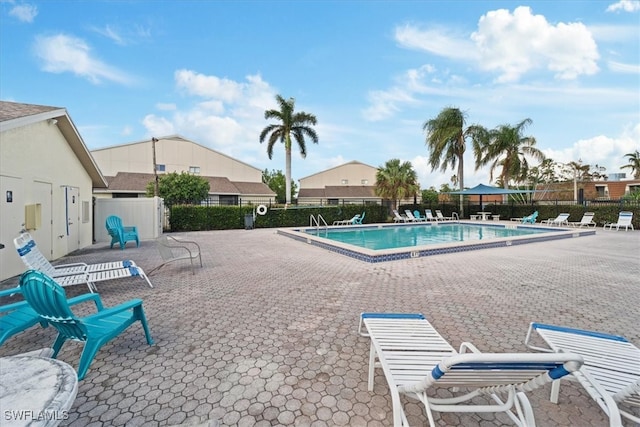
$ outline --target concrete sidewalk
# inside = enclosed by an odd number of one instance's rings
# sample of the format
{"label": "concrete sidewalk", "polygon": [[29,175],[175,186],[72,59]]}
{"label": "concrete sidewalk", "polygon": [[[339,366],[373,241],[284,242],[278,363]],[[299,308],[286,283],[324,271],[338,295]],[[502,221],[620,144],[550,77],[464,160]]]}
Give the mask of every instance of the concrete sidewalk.
{"label": "concrete sidewalk", "polygon": [[[134,298],[142,298],[155,344],[148,347],[138,323],[100,349],[81,385],[65,426],[125,425],[130,426],[199,425],[250,426],[295,425],[304,426],[392,426],[391,396],[381,371],[376,375],[374,392],[367,392],[368,341],[357,334],[358,316],[362,311],[421,312],[454,347],[471,340],[482,352],[525,352],[524,339],[529,322],[537,321],[620,334],[640,347],[640,232],[600,230],[593,236],[374,264],[366,263],[277,235],[273,229],[178,233],[202,246],[204,267],[192,275],[188,261],[167,265],[151,276],[154,289],[135,278],[97,284],[106,307]],[[597,404],[576,384],[564,382],[558,406],[548,401],[550,385],[528,394],[539,426],[604,426],[609,422]],[[153,241],[144,241],[139,248],[109,249],[107,244],[95,245],[57,262],[103,262],[131,258],[147,272],[162,262]],[[0,349],[0,357],[52,345],[56,330],[37,326],[9,339]],[[474,426],[513,425],[504,414],[459,414],[436,415],[441,426]],[[77,368],[82,345],[69,341],[57,357]],[[414,402],[404,405],[412,425],[428,424],[422,408]],[[68,297],[87,292],[86,285],[66,288]],[[17,284],[15,277],[2,283],[2,289]]]}

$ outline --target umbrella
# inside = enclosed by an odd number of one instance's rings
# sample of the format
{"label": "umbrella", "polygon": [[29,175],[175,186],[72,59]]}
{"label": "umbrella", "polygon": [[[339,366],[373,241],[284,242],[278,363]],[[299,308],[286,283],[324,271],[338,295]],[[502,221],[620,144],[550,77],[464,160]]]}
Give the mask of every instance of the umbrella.
{"label": "umbrella", "polygon": [[472,188],[456,191],[448,192],[448,194],[461,195],[480,195],[480,206],[482,211],[482,195],[501,195],[508,194],[531,193],[536,191],[534,190],[519,190],[507,189],[480,184]]}

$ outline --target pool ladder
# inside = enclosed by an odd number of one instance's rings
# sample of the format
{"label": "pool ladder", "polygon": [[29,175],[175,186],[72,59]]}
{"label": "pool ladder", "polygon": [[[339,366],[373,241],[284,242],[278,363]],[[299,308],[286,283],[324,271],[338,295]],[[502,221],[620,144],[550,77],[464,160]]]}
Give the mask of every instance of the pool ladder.
{"label": "pool ladder", "polygon": [[323,217],[319,214],[315,217],[312,215],[310,215],[310,227],[313,227],[315,222],[315,226],[317,230],[319,230],[321,226],[321,221],[324,225],[324,226],[325,231],[328,227],[328,225]]}

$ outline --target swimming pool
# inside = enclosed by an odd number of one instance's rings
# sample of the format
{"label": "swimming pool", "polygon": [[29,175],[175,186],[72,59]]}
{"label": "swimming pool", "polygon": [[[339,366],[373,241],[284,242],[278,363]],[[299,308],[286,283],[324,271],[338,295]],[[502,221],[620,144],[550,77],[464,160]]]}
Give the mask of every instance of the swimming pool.
{"label": "swimming pool", "polygon": [[284,229],[277,230],[279,234],[368,262],[380,262],[458,252],[516,245],[567,238],[579,237],[596,234],[594,229],[572,229],[534,225],[522,225],[518,223],[483,223],[463,222],[388,224],[376,224],[346,227],[315,227]]}

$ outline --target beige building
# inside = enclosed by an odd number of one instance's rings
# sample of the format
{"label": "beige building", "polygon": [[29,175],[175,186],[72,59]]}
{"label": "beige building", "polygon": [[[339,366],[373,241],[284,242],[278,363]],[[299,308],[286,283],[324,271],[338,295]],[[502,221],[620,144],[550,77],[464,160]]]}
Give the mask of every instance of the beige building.
{"label": "beige building", "polygon": [[305,205],[350,204],[381,204],[381,198],[375,195],[375,188],[377,168],[368,165],[357,161],[352,161],[347,163],[300,179],[299,183],[298,204]]}
{"label": "beige building", "polygon": [[174,172],[186,172],[201,176],[210,182],[210,203],[231,205],[251,203],[269,204],[275,202],[275,194],[262,180],[262,171],[259,169],[214,150],[203,146],[178,135],[159,138],[155,141],[148,140],[93,150],[92,153],[102,172],[107,178],[109,185],[107,189],[97,189],[94,194],[98,197],[145,197],[147,184],[154,181],[154,147],[155,149],[155,162],[158,175]]}
{"label": "beige building", "polygon": [[93,217],[92,190],[106,188],[107,183],[65,108],[0,101],[0,243],[4,246],[0,251],[0,280],[20,274],[26,269],[14,247],[13,240],[24,228],[31,233],[41,252],[51,261],[92,244]]}

